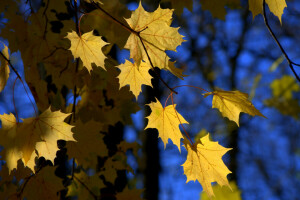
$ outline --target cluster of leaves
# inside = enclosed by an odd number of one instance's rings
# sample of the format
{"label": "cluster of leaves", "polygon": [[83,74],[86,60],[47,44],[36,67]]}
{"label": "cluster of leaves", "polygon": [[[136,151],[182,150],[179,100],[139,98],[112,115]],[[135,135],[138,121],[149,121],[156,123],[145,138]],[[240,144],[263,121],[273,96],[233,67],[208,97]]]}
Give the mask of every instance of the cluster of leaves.
{"label": "cluster of leaves", "polygon": [[[126,160],[126,153],[130,148],[137,155],[138,145],[122,142],[112,147],[105,144],[105,138],[112,137],[110,128],[120,122],[124,124],[131,124],[130,115],[139,109],[132,97],[138,98],[144,84],[152,87],[150,71],[156,67],[169,71],[180,79],[184,78],[183,70],[175,66],[166,53],[167,50],[175,51],[178,46],[185,41],[177,28],[171,27],[173,10],[159,7],[153,12],[146,12],[141,2],[138,8],[130,14],[126,7],[116,0],[110,1],[99,1],[87,0],[81,4],[94,7],[93,11],[84,14],[78,19],[77,1],[46,0],[36,8],[29,2],[30,12],[19,13],[19,6],[27,2],[19,1],[0,1],[0,11],[7,20],[0,36],[8,40],[11,53],[20,50],[24,66],[25,77],[23,79],[10,61],[8,48],[5,44],[1,53],[0,84],[0,92],[4,89],[12,69],[17,76],[16,81],[20,81],[26,91],[25,82],[28,85],[36,103],[35,118],[19,119],[18,112],[1,115],[0,145],[4,147],[1,153],[1,159],[5,161],[1,171],[0,198],[5,199],[25,198],[30,199],[58,199],[58,192],[67,189],[67,196],[78,196],[79,199],[104,197],[101,190],[109,184],[114,184],[119,170],[131,171]],[[156,128],[165,147],[169,139],[181,150],[182,143],[187,152],[187,158],[183,166],[187,181],[198,180],[210,199],[214,195],[211,183],[213,182],[230,187],[227,176],[230,172],[221,158],[231,148],[225,148],[210,139],[208,134],[194,142],[190,138],[183,125],[189,123],[177,112],[173,97],[176,88],[184,86],[170,87],[160,76],[156,74],[165,86],[171,91],[164,107],[158,99],[148,105],[151,109],[146,128]],[[223,116],[233,121],[239,126],[239,116],[242,111],[253,116],[263,116],[248,99],[248,95],[239,91],[226,91],[218,90],[210,92],[199,87],[205,97],[213,94],[212,107],[218,109]],[[55,174],[57,153],[60,149],[56,143],[61,140],[66,141],[67,157],[74,160],[72,171],[66,182]],[[227,7],[234,8],[240,7],[238,0],[203,0],[202,5],[204,10],[210,10],[213,16],[224,19]],[[122,64],[118,64],[109,54],[114,44],[130,51],[130,57]],[[141,191],[127,187],[121,191],[113,191],[111,195],[119,199],[139,199]],[[271,11],[280,19],[286,5],[284,0],[269,0],[267,2]],[[249,0],[249,7],[254,16],[263,12],[263,0]],[[183,7],[192,8],[192,0],[187,1],[169,1],[174,9],[179,8],[177,12],[182,12]],[[73,90],[74,102],[67,106],[66,96],[69,90]],[[76,99],[79,95],[82,99],[76,105]],[[93,169],[94,173],[89,173],[88,169]],[[99,164],[99,157],[104,162]],[[167,106],[169,98],[172,103]],[[101,37],[105,37],[106,42]]]}

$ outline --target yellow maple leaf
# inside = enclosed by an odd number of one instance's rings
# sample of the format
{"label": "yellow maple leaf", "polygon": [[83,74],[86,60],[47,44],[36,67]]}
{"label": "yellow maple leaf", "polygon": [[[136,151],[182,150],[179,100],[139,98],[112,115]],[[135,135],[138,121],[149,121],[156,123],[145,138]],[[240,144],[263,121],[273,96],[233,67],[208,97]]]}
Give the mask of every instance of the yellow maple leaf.
{"label": "yellow maple leaf", "polygon": [[36,124],[32,126],[35,128],[31,131],[36,131],[40,136],[42,140],[41,142],[37,142],[36,146],[36,150],[38,151],[39,156],[43,156],[45,159],[50,160],[54,163],[54,159],[56,156],[56,151],[59,150],[57,146],[57,140],[76,141],[73,137],[73,132],[70,130],[74,127],[64,122],[64,120],[71,114],[66,114],[59,111],[52,112],[49,107],[47,110],[42,113],[39,117],[28,119],[33,120],[32,122]]}
{"label": "yellow maple leaf", "polygon": [[119,78],[120,88],[121,88],[127,85],[130,85],[130,89],[133,93],[137,99],[142,89],[141,90],[142,85],[148,85],[152,87],[152,83],[151,82],[152,76],[151,76],[148,71],[152,68],[151,67],[148,63],[142,62],[141,62],[139,68],[136,63],[131,63],[130,61],[126,60],[124,64],[119,64],[121,65],[117,66],[121,71],[120,75],[116,78]]}
{"label": "yellow maple leaf", "polygon": [[96,169],[96,167],[98,160],[98,156],[103,157],[108,155],[108,150],[103,140],[104,135],[99,132],[102,130],[102,124],[98,122],[92,120],[82,124],[81,120],[78,120],[74,128],[72,129],[74,133],[74,137],[77,141],[68,141],[66,145],[67,151],[69,158],[75,158],[76,162],[81,165],[85,168],[92,168]]}
{"label": "yellow maple leaf", "polygon": [[188,124],[188,123],[177,111],[177,115],[175,110],[176,104],[167,106],[168,107],[163,108],[160,102],[156,99],[156,102],[152,102],[148,105],[151,109],[151,114],[147,117],[146,118],[148,119],[148,123],[145,129],[151,128],[155,128],[158,130],[159,136],[162,140],[164,143],[164,147],[166,147],[167,142],[168,144],[168,138],[172,140],[173,144],[177,146],[180,152],[181,152],[180,145],[180,141],[183,136],[179,128],[180,122],[183,124],[185,123]]}
{"label": "yellow maple leaf", "polygon": [[184,170],[184,174],[185,174],[187,178],[187,182],[194,181],[198,180],[202,187],[204,192],[205,191],[210,198],[214,195],[213,190],[211,184],[212,182],[216,182],[222,186],[227,185],[230,189],[230,186],[227,179],[227,175],[232,172],[226,167],[227,166],[223,163],[222,156],[228,151],[232,148],[225,148],[216,142],[212,142],[209,138],[209,134],[206,135],[199,140],[192,146],[189,141],[185,139],[184,141],[184,145],[187,151],[187,158],[186,162],[182,165]]}
{"label": "yellow maple leaf", "polygon": [[59,178],[55,174],[56,167],[46,166],[39,171],[39,173],[34,176],[29,180],[24,188],[22,199],[25,197],[26,199],[35,200],[42,200],[40,199],[47,200],[58,200],[60,199],[58,193],[61,190],[65,189],[64,185],[63,184],[63,179]]}
{"label": "yellow maple leaf", "polygon": [[[3,90],[6,84],[9,77],[10,70],[9,67],[8,63],[1,55],[0,57],[0,64],[1,62],[0,69],[0,93]],[[2,53],[8,60],[9,58],[8,48],[5,44],[4,47],[2,51]]]}
{"label": "yellow maple leaf", "polygon": [[34,171],[34,161],[36,156],[35,150],[37,150],[39,156],[42,156],[51,161],[54,162],[54,158],[56,157],[56,151],[59,150],[57,146],[57,140],[75,141],[73,137],[73,133],[71,131],[72,126],[71,126],[64,122],[64,119],[70,114],[65,114],[58,111],[54,112],[51,112],[50,108],[37,117],[24,119],[22,123],[17,123],[14,115],[12,114],[9,115],[5,114],[0,116],[2,127],[0,131],[1,138],[0,144],[4,147],[4,151],[1,153],[5,160],[10,171],[17,167],[17,163],[19,159],[23,159],[24,165],[28,167]]}
{"label": "yellow maple leaf", "polygon": [[67,33],[69,34],[65,37],[67,38],[71,41],[71,45],[70,49],[74,57],[75,58],[79,58],[82,60],[83,64],[87,69],[90,72],[92,69],[92,63],[95,63],[96,65],[102,67],[105,71],[104,61],[106,57],[105,56],[102,51],[102,47],[103,47],[108,44],[102,40],[100,36],[95,36],[93,35],[93,31],[88,32],[80,36],[74,31]]}
{"label": "yellow maple leaf", "polygon": [[276,79],[271,83],[270,87],[272,88],[273,96],[277,98],[279,98],[283,97],[283,99],[288,100],[292,99],[293,95],[293,92],[298,92],[300,91],[300,87],[293,76],[288,75],[284,75],[281,79]]}
{"label": "yellow maple leaf", "polygon": [[[282,23],[281,18],[284,11],[284,8],[287,7],[286,1],[284,0],[266,0],[266,2],[268,5],[271,12],[276,16],[277,16],[280,21],[280,23]],[[264,13],[263,12],[263,0],[249,0],[249,9],[252,13],[253,15],[253,19],[256,15]]]}
{"label": "yellow maple leaf", "polygon": [[126,20],[129,25],[136,33],[132,33],[130,35],[124,47],[130,50],[130,58],[133,58],[137,65],[139,66],[142,60],[150,64],[142,43],[139,38],[137,34],[138,33],[142,40],[148,53],[151,60],[154,66],[163,69],[171,71],[175,75],[181,78],[183,77],[182,73],[174,72],[174,69],[168,66],[174,64],[168,60],[171,58],[169,58],[165,52],[167,50],[176,51],[176,47],[184,41],[183,36],[179,34],[178,30],[179,28],[170,27],[172,19],[173,10],[169,9],[163,9],[159,7],[152,13],[145,11],[141,3],[140,3],[138,8],[132,13],[131,18],[127,19]]}
{"label": "yellow maple leaf", "polygon": [[234,121],[239,127],[239,118],[240,112],[244,112],[251,115],[252,116],[258,115],[259,116],[266,117],[260,113],[248,99],[248,94],[240,92],[241,91],[215,91],[213,92],[209,92],[204,94],[205,98],[206,97],[210,95],[213,95],[212,108],[218,108],[221,113],[223,117],[227,117],[230,120]]}

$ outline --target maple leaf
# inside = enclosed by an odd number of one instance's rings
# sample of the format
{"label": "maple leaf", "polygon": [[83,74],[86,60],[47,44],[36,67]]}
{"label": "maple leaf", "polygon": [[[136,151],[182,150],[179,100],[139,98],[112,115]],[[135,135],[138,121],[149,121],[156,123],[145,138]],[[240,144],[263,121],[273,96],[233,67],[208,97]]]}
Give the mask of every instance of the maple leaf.
{"label": "maple leaf", "polygon": [[142,200],[141,196],[144,190],[145,189],[139,189],[133,188],[135,189],[129,189],[128,186],[120,193],[117,193],[116,195],[116,199],[119,200],[126,200],[131,199],[138,200]]}
{"label": "maple leaf", "polygon": [[[282,23],[281,18],[284,11],[284,8],[287,7],[286,1],[284,0],[266,0],[266,2],[268,5],[271,12],[276,16],[277,16],[280,21],[280,23]],[[253,19],[256,15],[264,13],[263,12],[263,0],[249,0],[249,9],[252,13],[253,15]]]}
{"label": "maple leaf", "polygon": [[225,148],[218,144],[218,142],[212,142],[209,138],[209,134],[206,135],[199,140],[192,146],[189,141],[185,139],[184,141],[184,145],[187,151],[187,159],[183,165],[184,173],[187,178],[187,182],[194,181],[198,180],[204,190],[210,198],[214,195],[211,184],[212,182],[216,182],[222,186],[225,185],[230,188],[230,186],[227,179],[227,175],[232,172],[226,167],[227,166],[223,163],[222,156],[228,151],[232,148]]}
{"label": "maple leaf", "polygon": [[183,36],[179,34],[178,29],[180,28],[174,28],[170,26],[172,19],[173,10],[169,9],[162,9],[158,6],[157,10],[152,13],[145,11],[140,1],[139,7],[132,13],[131,18],[127,19],[126,20],[129,25],[136,33],[131,33],[124,47],[130,50],[130,58],[133,58],[137,65],[139,66],[142,60],[146,62],[150,63],[147,56],[142,43],[138,35],[138,33],[143,42],[151,60],[154,66],[163,69],[171,71],[172,73],[180,78],[184,77],[182,74],[178,75],[173,69],[168,66],[173,63],[168,60],[170,59],[165,52],[165,50],[169,50],[176,51],[176,47],[184,41]]}
{"label": "maple leaf", "polygon": [[274,80],[270,86],[272,89],[273,96],[278,98],[282,97],[287,100],[288,100],[292,99],[293,95],[293,92],[298,92],[300,91],[300,87],[297,83],[295,78],[293,76],[285,75],[280,79],[278,79]]}
{"label": "maple leaf", "polygon": [[17,123],[14,115],[12,114],[9,115],[5,114],[0,116],[2,124],[2,128],[0,131],[1,138],[0,143],[4,148],[4,151],[1,153],[6,161],[8,167],[10,171],[17,167],[17,163],[20,158],[23,161],[25,166],[27,166],[34,171],[34,161],[36,156],[35,151],[36,149],[38,151],[39,155],[45,157],[45,158],[54,162],[54,158],[56,157],[56,151],[59,150],[57,146],[57,140],[74,141],[73,134],[71,131],[72,126],[71,126],[64,122],[64,119],[70,114],[65,114],[58,111],[54,112],[51,112],[50,108],[37,117],[24,119],[22,123]]}
{"label": "maple leaf", "polygon": [[136,63],[131,63],[130,61],[126,60],[124,64],[117,66],[121,71],[120,75],[116,78],[119,78],[120,88],[121,88],[127,85],[130,85],[130,89],[133,93],[137,99],[141,91],[141,87],[144,83],[144,85],[148,85],[152,87],[152,83],[151,82],[152,76],[151,76],[148,71],[152,68],[149,64],[142,61],[140,64],[139,69]]}
{"label": "maple leaf", "polygon": [[97,67],[98,66],[102,67],[105,70],[104,62],[105,58],[106,58],[101,49],[106,45],[109,44],[102,40],[100,36],[95,36],[93,35],[93,31],[88,32],[80,36],[74,31],[67,33],[69,34],[65,37],[67,38],[71,41],[71,45],[70,49],[74,57],[75,58],[79,58],[82,60],[83,64],[87,69],[90,72],[92,69],[92,63],[95,63]]}
{"label": "maple leaf", "polygon": [[[81,30],[88,32],[92,28],[98,31],[99,35],[105,36],[105,37],[109,43],[118,45],[120,49],[123,49],[126,42],[129,36],[129,31],[122,31],[120,26],[118,23],[114,23],[109,19],[105,13],[98,9],[97,8],[84,17],[81,23]],[[102,0],[103,4],[101,7],[116,19],[124,24],[126,24],[125,18],[129,18],[131,13],[128,9],[127,5],[123,1],[115,0]]]}
{"label": "maple leaf", "polygon": [[[92,197],[90,192],[92,192],[94,195],[99,196],[100,194],[100,189],[104,188],[105,186],[103,182],[99,177],[97,174],[96,174],[92,176],[88,176],[85,172],[81,171],[79,173],[75,173],[74,176],[74,178],[72,182],[68,187],[68,191],[66,196],[77,196],[79,200],[80,199],[95,199],[93,195]],[[82,184],[83,182],[85,185],[84,187]],[[87,189],[88,187],[88,191]]]}
{"label": "maple leaf", "polygon": [[[9,77],[10,70],[9,67],[8,63],[1,55],[0,57],[0,64],[1,62],[0,69],[0,93],[3,90],[6,84]],[[8,48],[7,46],[3,44],[4,46],[3,51],[2,49],[2,53],[8,60],[9,58]]]}
{"label": "maple leaf", "polygon": [[238,0],[221,0],[223,1],[217,0],[201,0],[202,9],[204,10],[208,10],[211,12],[212,16],[220,19],[225,20],[226,12],[225,6],[233,7],[238,7],[240,3],[240,1]]}
{"label": "maple leaf", "polygon": [[43,168],[36,175],[32,177],[31,177],[27,183],[23,193],[22,200],[25,196],[26,199],[35,200],[42,200],[40,199],[47,200],[59,200],[58,192],[64,189],[63,182],[62,184],[63,179],[60,178],[55,175],[55,171],[57,167],[53,167],[47,166]]}
{"label": "maple leaf", "polygon": [[145,129],[151,128],[155,128],[158,130],[159,136],[162,140],[164,143],[164,147],[166,147],[167,142],[168,144],[168,138],[172,140],[173,144],[177,146],[180,152],[181,152],[180,145],[180,141],[183,136],[179,128],[180,122],[183,124],[185,123],[188,124],[188,122],[175,110],[176,104],[167,106],[168,107],[163,108],[160,102],[156,99],[156,102],[152,102],[148,105],[151,109],[151,114],[147,117],[146,118],[148,119],[148,123]]}
{"label": "maple leaf", "polygon": [[97,156],[103,157],[108,155],[108,151],[106,146],[103,140],[104,135],[99,132],[102,130],[102,124],[98,122],[92,120],[82,124],[81,120],[78,120],[74,128],[73,127],[74,137],[77,142],[73,141],[68,141],[66,145],[67,151],[69,158],[75,158],[76,162],[81,165],[85,168],[91,167],[95,169],[97,164],[98,160]]}
{"label": "maple leaf", "polygon": [[186,0],[182,1],[172,0],[162,0],[161,3],[166,2],[170,2],[172,4],[172,8],[174,8],[174,12],[178,15],[181,15],[183,12],[185,6],[189,11],[191,11],[193,10],[193,0]]}
{"label": "maple leaf", "polygon": [[[36,147],[39,156],[43,156],[45,159],[50,160],[54,163],[54,159],[56,156],[56,151],[59,150],[57,146],[57,140],[76,141],[73,137],[73,134],[71,130],[73,126],[66,123],[63,121],[71,114],[66,114],[59,111],[52,112],[49,107],[47,110],[42,113],[39,117],[35,118],[27,119],[32,120],[33,124],[32,125],[32,131],[38,132],[36,133],[40,135],[42,142],[37,142]],[[25,124],[25,119],[24,122]]]}
{"label": "maple leaf", "polygon": [[266,117],[259,112],[248,99],[248,94],[240,92],[241,91],[218,91],[217,89],[217,91],[205,93],[204,96],[206,97],[210,95],[213,95],[212,108],[217,108],[221,112],[223,117],[227,117],[230,120],[234,121],[239,127],[239,118],[240,112],[244,112],[251,115],[252,116],[258,115],[259,116]]}

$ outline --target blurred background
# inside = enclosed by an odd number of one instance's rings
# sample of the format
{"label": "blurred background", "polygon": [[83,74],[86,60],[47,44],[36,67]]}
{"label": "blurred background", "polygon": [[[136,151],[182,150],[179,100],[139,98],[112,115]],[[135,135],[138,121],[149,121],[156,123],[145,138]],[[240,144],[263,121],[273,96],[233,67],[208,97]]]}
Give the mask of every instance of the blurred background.
{"label": "blurred background", "polygon": [[[199,1],[194,1],[192,10],[185,8],[182,14],[174,15],[173,27],[180,27],[179,32],[185,36],[185,42],[177,48],[177,52],[168,52],[169,56],[176,61],[177,67],[184,69],[184,74],[188,75],[183,81],[165,71],[161,71],[161,76],[170,86],[185,85],[193,85],[212,91],[217,89],[236,90],[247,93],[254,106],[267,118],[257,117],[241,114],[239,128],[231,121],[222,117],[217,109],[211,109],[211,97],[204,98],[201,91],[185,87],[176,89],[180,94],[175,96],[178,111],[189,123],[186,128],[191,137],[195,139],[203,136],[209,132],[213,140],[219,142],[223,147],[234,148],[223,157],[227,166],[233,172],[228,177],[232,184],[236,183],[238,192],[237,199],[254,200],[258,199],[273,200],[300,199],[300,86],[294,77],[282,53],[269,33],[261,15],[254,18],[248,8],[248,1],[241,0],[240,5],[226,7],[227,14],[224,20],[214,18],[210,12],[203,10]],[[128,162],[134,170],[135,174],[127,173],[128,179],[136,184],[137,188],[145,188],[145,194],[148,199],[173,200],[189,199],[194,200],[201,198],[201,185],[197,182],[186,183],[186,177],[183,173],[182,165],[186,158],[186,152],[183,147],[181,155],[170,140],[165,150],[156,130],[143,131],[146,123],[145,116],[149,116],[149,111],[145,104],[153,94],[163,103],[170,93],[158,80],[155,91],[143,85],[143,93],[138,100],[141,110],[132,115],[133,125],[124,126],[123,139],[129,142],[137,141],[143,146],[138,158],[128,153]],[[282,26],[276,17],[266,9],[270,25],[291,59],[300,64],[300,2],[296,0],[289,0],[282,16]],[[23,111],[18,113],[21,118],[33,116],[33,111],[21,85],[17,82],[15,89],[16,108]],[[5,89],[0,95],[0,114],[14,112],[14,108],[12,104],[12,89],[15,76],[12,72],[9,81]],[[164,8],[171,7],[173,0],[155,1],[141,1],[146,10],[154,11],[159,4]],[[115,46],[115,57],[119,63],[124,63],[129,56],[129,52]],[[22,75],[23,66],[19,51],[11,54],[11,60]],[[138,1],[123,1],[129,10],[135,10],[138,6]],[[234,199],[228,193],[223,194],[224,199]],[[68,97],[69,102],[73,101],[72,92]],[[7,43],[6,39],[0,38],[1,42]],[[22,9],[26,10],[26,4]]]}

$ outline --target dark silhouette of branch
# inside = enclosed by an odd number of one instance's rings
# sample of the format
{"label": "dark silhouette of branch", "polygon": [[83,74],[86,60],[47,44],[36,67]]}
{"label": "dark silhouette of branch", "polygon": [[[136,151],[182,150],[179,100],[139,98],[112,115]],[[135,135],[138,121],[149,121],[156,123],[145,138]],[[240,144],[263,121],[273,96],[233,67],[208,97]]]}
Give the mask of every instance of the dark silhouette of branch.
{"label": "dark silhouette of branch", "polygon": [[291,60],[286,52],[277,38],[275,34],[271,28],[268,22],[268,18],[266,16],[266,2],[267,1],[263,0],[263,16],[265,24],[267,27],[271,35],[272,36],[276,43],[277,44],[284,55],[288,63],[290,68],[299,82],[300,82],[300,78],[297,74],[295,70],[293,65],[300,66],[300,64],[295,63],[292,61]]}
{"label": "dark silhouette of branch", "polygon": [[21,77],[18,72],[11,63],[11,61],[1,52],[3,51],[0,51],[0,55],[6,60],[11,68],[20,80],[22,81]]}

